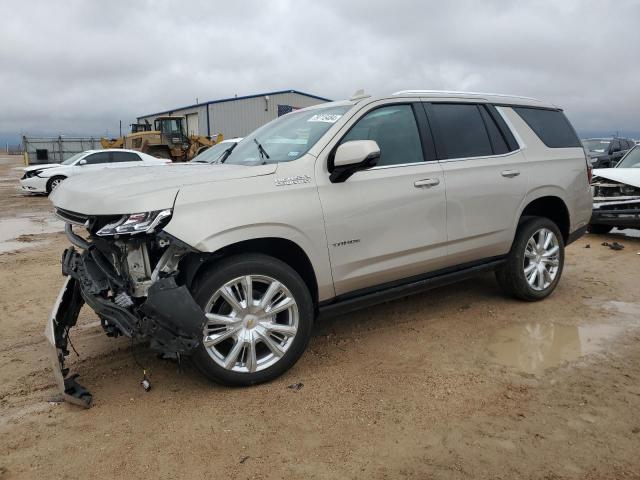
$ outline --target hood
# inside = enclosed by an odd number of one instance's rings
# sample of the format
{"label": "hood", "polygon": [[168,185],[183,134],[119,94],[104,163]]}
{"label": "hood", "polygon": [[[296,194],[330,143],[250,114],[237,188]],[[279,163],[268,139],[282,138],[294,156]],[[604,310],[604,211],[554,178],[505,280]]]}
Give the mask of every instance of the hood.
{"label": "hood", "polygon": [[62,165],[58,163],[54,163],[52,164],[45,164],[35,165],[29,166],[24,168],[23,171],[27,172],[37,170],[43,170],[51,168],[63,166]]}
{"label": "hood", "polygon": [[610,168],[606,169],[593,169],[593,177],[601,177],[610,180],[626,184],[635,187],[640,188],[640,168]]}
{"label": "hood", "polygon": [[125,168],[109,168],[72,177],[64,181],[49,197],[54,206],[75,212],[90,215],[128,214],[172,208],[177,194],[181,187],[185,186],[239,179],[271,174],[275,172],[277,164],[254,166],[197,164],[187,163],[158,166]]}

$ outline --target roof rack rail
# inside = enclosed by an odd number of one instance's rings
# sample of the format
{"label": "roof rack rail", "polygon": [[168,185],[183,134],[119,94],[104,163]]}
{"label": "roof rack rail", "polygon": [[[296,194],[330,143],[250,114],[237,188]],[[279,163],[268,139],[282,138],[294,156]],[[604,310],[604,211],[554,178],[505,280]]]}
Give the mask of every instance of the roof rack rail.
{"label": "roof rack rail", "polygon": [[441,90],[430,90],[414,89],[412,90],[404,90],[395,92],[391,95],[421,94],[448,94],[459,95],[482,96],[491,96],[513,98],[517,98],[541,102],[541,100],[535,98],[523,96],[515,95],[503,94],[480,92],[453,91]]}

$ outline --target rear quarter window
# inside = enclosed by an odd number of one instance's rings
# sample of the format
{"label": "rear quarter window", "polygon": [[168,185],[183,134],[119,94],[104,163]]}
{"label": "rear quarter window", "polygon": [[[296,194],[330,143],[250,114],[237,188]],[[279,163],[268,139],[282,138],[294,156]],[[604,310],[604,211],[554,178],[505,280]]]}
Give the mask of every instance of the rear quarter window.
{"label": "rear quarter window", "polygon": [[547,147],[554,148],[560,148],[583,147],[573,128],[562,111],[538,108],[520,107],[512,107],[515,112],[521,117]]}

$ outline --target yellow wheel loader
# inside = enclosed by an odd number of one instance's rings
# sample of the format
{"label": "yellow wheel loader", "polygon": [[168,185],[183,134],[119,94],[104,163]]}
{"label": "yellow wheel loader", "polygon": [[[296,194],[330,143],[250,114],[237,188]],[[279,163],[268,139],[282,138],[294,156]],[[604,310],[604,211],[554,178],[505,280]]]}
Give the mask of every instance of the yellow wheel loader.
{"label": "yellow wheel loader", "polygon": [[123,137],[113,139],[101,138],[102,148],[125,148],[140,151],[156,157],[170,159],[174,161],[189,161],[206,149],[222,141],[224,137],[219,133],[215,138],[199,135],[187,135],[184,128],[186,119],[182,116],[162,116],[155,118],[152,130],[150,123],[140,124],[132,124],[132,133]]}

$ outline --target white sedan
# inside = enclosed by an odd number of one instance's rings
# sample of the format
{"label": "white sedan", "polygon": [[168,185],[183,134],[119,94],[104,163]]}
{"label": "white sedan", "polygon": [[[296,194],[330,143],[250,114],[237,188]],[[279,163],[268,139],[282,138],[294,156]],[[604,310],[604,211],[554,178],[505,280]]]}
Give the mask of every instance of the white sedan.
{"label": "white sedan", "polygon": [[32,193],[49,193],[59,185],[66,178],[106,168],[119,168],[139,166],[154,166],[170,164],[171,160],[155,158],[147,154],[136,151],[123,149],[106,149],[104,150],[90,150],[74,155],[60,164],[49,164],[35,165],[25,168],[20,183],[22,191]]}

